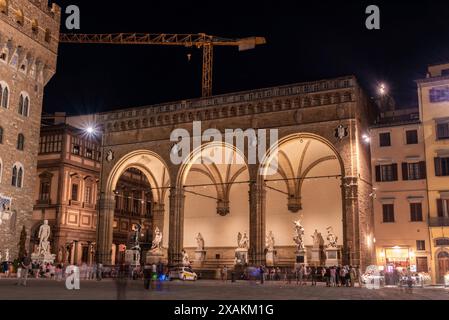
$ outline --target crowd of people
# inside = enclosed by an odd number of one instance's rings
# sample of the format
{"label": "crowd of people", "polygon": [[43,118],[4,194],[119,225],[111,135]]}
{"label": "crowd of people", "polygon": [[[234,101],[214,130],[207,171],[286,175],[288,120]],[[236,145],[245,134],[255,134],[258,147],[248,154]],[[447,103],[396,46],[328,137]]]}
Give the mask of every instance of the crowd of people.
{"label": "crowd of people", "polygon": [[[360,288],[362,282],[360,269],[358,267],[348,266],[340,266],[324,267],[308,266],[301,264],[293,268],[285,268],[260,266],[257,272],[261,283],[268,281],[283,281],[287,284],[294,282],[298,285],[307,285],[309,282],[311,286],[316,286],[318,282],[324,282],[327,287],[354,287],[357,283]],[[243,276],[244,279],[248,279],[252,276],[245,272]]]}

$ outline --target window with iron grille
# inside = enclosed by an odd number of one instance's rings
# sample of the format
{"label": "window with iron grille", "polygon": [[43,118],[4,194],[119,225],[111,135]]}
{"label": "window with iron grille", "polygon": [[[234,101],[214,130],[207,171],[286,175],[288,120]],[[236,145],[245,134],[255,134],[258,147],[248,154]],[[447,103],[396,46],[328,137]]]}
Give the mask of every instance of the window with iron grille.
{"label": "window with iron grille", "polygon": [[394,204],[383,204],[383,222],[386,223],[393,223],[395,222],[394,211]]}
{"label": "window with iron grille", "polygon": [[380,147],[386,147],[391,146],[391,137],[389,132],[385,133],[380,133],[379,136]]}
{"label": "window with iron grille", "polygon": [[417,239],[416,244],[417,251],[424,251],[426,250],[425,241],[426,240],[418,240]]}
{"label": "window with iron grille", "polygon": [[422,208],[422,204],[420,203],[411,203],[410,206],[411,221],[414,222],[419,222],[423,221]]}
{"label": "window with iron grille", "polygon": [[413,144],[418,144],[418,134],[417,130],[407,130],[406,133],[406,142],[408,145]]}

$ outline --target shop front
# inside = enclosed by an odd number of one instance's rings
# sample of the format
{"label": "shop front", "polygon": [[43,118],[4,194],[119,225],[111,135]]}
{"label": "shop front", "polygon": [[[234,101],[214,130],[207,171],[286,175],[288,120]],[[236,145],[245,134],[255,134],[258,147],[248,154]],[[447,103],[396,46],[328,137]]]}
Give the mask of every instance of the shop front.
{"label": "shop front", "polygon": [[409,247],[403,247],[396,246],[392,247],[386,247],[382,249],[379,254],[380,258],[380,264],[379,269],[383,271],[385,277],[385,281],[386,285],[395,285],[399,284],[402,273],[403,274],[409,270],[412,272],[417,272],[416,258],[413,250]]}

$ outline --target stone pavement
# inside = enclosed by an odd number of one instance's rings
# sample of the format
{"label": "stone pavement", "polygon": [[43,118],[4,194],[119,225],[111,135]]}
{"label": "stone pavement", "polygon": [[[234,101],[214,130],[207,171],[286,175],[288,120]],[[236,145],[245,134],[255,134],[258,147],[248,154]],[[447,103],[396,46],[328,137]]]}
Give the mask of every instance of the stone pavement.
{"label": "stone pavement", "polygon": [[27,287],[15,285],[16,281],[12,279],[0,279],[0,300],[115,300],[119,298],[130,300],[443,300],[449,300],[449,290],[439,287],[414,288],[412,293],[405,292],[399,288],[384,288],[377,290],[371,290],[364,288],[350,288],[344,287],[328,288],[322,285],[315,287],[309,285],[300,287],[293,284],[285,284],[281,282],[267,282],[263,284],[247,282],[225,283],[220,281],[200,280],[196,282],[183,282],[179,281],[165,282],[151,290],[144,290],[142,280],[129,280],[121,283],[108,279],[100,281],[82,281],[80,290],[72,291],[66,290],[64,281],[59,282],[51,280],[30,279]]}

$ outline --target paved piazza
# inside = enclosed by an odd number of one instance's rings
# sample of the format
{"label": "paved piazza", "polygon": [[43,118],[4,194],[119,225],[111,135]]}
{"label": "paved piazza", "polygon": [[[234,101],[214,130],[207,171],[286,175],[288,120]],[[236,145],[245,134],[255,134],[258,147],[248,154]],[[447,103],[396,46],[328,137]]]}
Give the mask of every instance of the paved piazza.
{"label": "paved piazza", "polygon": [[377,290],[371,290],[364,288],[328,288],[322,285],[316,287],[306,286],[299,287],[294,284],[285,284],[278,282],[268,282],[262,285],[258,283],[242,282],[233,283],[229,282],[225,284],[220,281],[212,281],[206,280],[194,282],[164,282],[161,287],[150,290],[144,290],[142,281],[136,281],[130,280],[126,282],[126,289],[119,292],[116,288],[123,287],[123,283],[118,283],[112,280],[92,281],[82,281],[80,291],[70,291],[65,288],[65,283],[46,280],[30,280],[27,287],[19,287],[15,285],[15,281],[10,279],[1,279],[0,284],[0,300],[7,300],[114,300],[118,298],[132,300],[272,300],[359,300],[449,300],[449,290],[441,287],[414,288],[412,293],[405,292],[399,288],[384,288]]}

